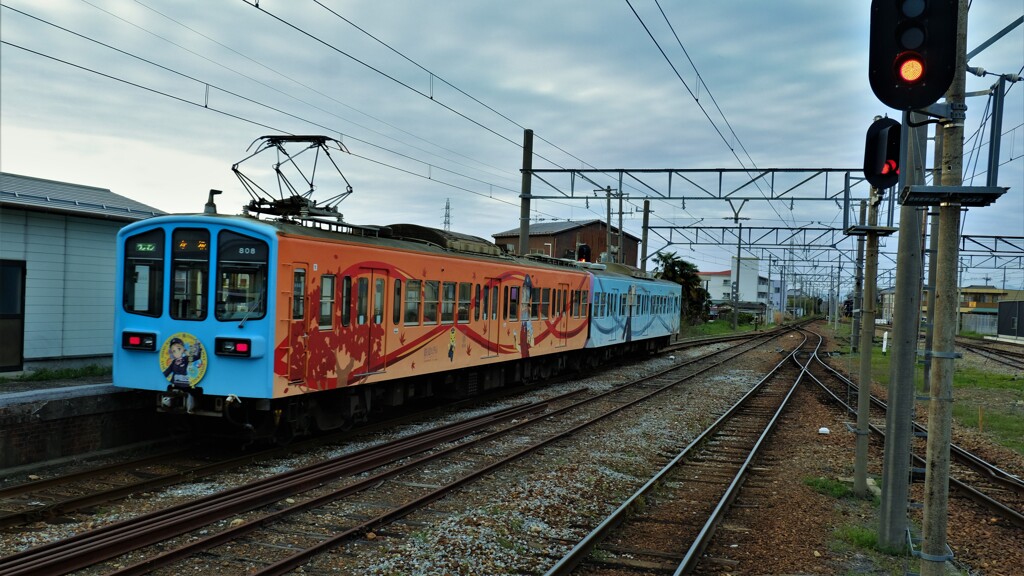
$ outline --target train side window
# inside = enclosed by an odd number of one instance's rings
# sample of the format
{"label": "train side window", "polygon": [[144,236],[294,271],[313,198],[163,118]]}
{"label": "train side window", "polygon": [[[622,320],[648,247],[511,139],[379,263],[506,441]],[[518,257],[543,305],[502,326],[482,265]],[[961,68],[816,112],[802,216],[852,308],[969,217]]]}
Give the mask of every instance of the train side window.
{"label": "train side window", "polygon": [[491,309],[491,319],[496,321],[498,316],[499,290],[497,286],[492,286]]}
{"label": "train side window", "polygon": [[[474,321],[479,321],[481,312],[481,297],[482,297],[480,284],[475,284],[475,299],[476,305],[472,308],[474,309],[473,316]],[[485,315],[486,318],[486,312]]]}
{"label": "train side window", "polygon": [[352,300],[352,280],[350,276],[343,277],[342,285],[341,300],[339,304],[341,311],[341,322],[343,327],[349,326],[351,322]]}
{"label": "train side window", "polygon": [[321,285],[320,304],[318,318],[318,324],[320,328],[325,328],[330,329],[333,324],[333,319],[335,295],[335,276],[331,275],[325,275],[321,277]]}
{"label": "train side window", "polygon": [[480,302],[480,306],[484,320],[488,320],[489,318],[490,299],[489,297],[491,290],[488,286],[484,286],[482,296],[482,301]]}
{"label": "train side window", "polygon": [[541,289],[538,287],[532,287],[529,295],[530,299],[530,320],[539,320],[539,314],[541,295]]}
{"label": "train side window", "polygon": [[160,228],[126,238],[125,251],[123,297],[122,305],[125,311],[134,314],[157,317],[162,314],[164,257],[164,232]]}
{"label": "train side window", "polygon": [[304,318],[305,278],[306,274],[305,269],[300,268],[294,270],[293,285],[292,319],[300,319]]}
{"label": "train side window", "polygon": [[210,237],[209,230],[181,228],[174,231],[172,238],[172,269],[173,273],[171,317],[175,319],[188,320],[204,320],[207,315],[207,288],[209,281]]}
{"label": "train side window", "polygon": [[506,310],[509,321],[518,321],[518,317],[520,302],[520,288],[517,286],[512,286],[510,287],[506,287],[508,296],[506,303]]}
{"label": "train side window", "polygon": [[458,296],[456,321],[459,323],[468,323],[470,316],[469,307],[470,309],[473,288],[473,284],[469,283],[460,283],[458,287]]}
{"label": "train side window", "polygon": [[402,317],[402,282],[400,279],[396,279],[394,283],[393,302],[393,324],[397,326],[401,323]]}
{"label": "train side window", "polygon": [[584,290],[582,291],[581,310],[581,317],[587,317],[589,312],[589,291]]}
{"label": "train side window", "polygon": [[406,284],[405,297],[405,308],[404,323],[407,325],[418,325],[420,322],[420,312],[422,304],[421,281],[417,280],[408,280]]}
{"label": "train side window", "polygon": [[369,279],[364,277],[357,278],[356,301],[356,321],[357,325],[366,325],[367,319],[369,292]]}
{"label": "train side window", "polygon": [[551,294],[551,288],[544,288],[542,292],[541,307],[540,311],[541,319],[546,319],[549,317],[549,313]]}
{"label": "train side window", "polygon": [[441,319],[442,323],[453,323],[455,316],[456,292],[456,282],[443,282],[442,287],[442,300]]}
{"label": "train side window", "polygon": [[423,321],[424,325],[432,325],[438,323],[438,310],[440,293],[439,292],[440,285],[439,281],[428,281],[424,282],[424,302]]}
{"label": "train side window", "polygon": [[383,316],[385,305],[386,279],[382,278],[376,278],[374,284],[373,311],[373,315],[372,322],[377,325],[383,324]]}
{"label": "train side window", "polygon": [[579,306],[578,297],[579,291],[573,290],[571,294],[571,308],[570,315],[575,318],[579,318]]}

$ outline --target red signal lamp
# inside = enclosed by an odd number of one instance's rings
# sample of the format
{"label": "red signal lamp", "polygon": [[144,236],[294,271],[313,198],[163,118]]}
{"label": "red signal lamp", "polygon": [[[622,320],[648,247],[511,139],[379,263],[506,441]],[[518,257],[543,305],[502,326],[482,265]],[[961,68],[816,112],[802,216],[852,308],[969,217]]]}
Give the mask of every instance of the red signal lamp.
{"label": "red signal lamp", "polygon": [[898,175],[899,173],[898,165],[895,160],[889,159],[884,164],[881,170],[881,174],[884,175],[894,174]]}

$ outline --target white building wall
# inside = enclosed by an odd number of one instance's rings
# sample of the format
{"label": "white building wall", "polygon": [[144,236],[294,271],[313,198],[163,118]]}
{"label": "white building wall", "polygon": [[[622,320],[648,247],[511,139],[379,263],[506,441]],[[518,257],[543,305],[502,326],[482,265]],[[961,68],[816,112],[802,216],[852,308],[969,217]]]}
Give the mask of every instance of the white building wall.
{"label": "white building wall", "polygon": [[[756,258],[740,258],[741,265],[739,283],[739,300],[745,302],[757,302],[764,300],[758,298],[759,268],[760,260]],[[732,282],[735,282],[737,269],[736,262],[736,258],[732,256],[731,263],[731,273],[730,278]]]}

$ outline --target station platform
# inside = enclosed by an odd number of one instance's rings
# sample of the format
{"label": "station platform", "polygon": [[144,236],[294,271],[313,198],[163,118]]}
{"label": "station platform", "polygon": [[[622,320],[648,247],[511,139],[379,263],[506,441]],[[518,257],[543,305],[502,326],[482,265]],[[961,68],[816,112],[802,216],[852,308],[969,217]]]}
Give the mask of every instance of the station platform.
{"label": "station platform", "polygon": [[162,418],[154,418],[156,410],[153,394],[114,387],[110,382],[67,383],[25,382],[0,383],[0,472],[36,463],[78,456],[136,442],[159,438]]}

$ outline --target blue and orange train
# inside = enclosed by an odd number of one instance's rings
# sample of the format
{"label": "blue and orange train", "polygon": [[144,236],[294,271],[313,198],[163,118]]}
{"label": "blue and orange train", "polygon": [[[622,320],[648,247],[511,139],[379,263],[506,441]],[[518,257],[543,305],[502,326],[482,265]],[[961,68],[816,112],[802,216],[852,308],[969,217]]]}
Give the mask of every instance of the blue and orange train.
{"label": "blue and orange train", "polygon": [[348,426],[380,410],[423,398],[460,398],[513,383],[536,381],[617,355],[654,352],[665,345],[679,329],[681,286],[615,266],[536,257],[515,258],[479,238],[407,224],[382,227],[359,227],[211,214],[161,216],[129,225],[119,232],[114,357],[114,385],[155,391],[159,410],[214,417],[253,436],[296,435]]}

